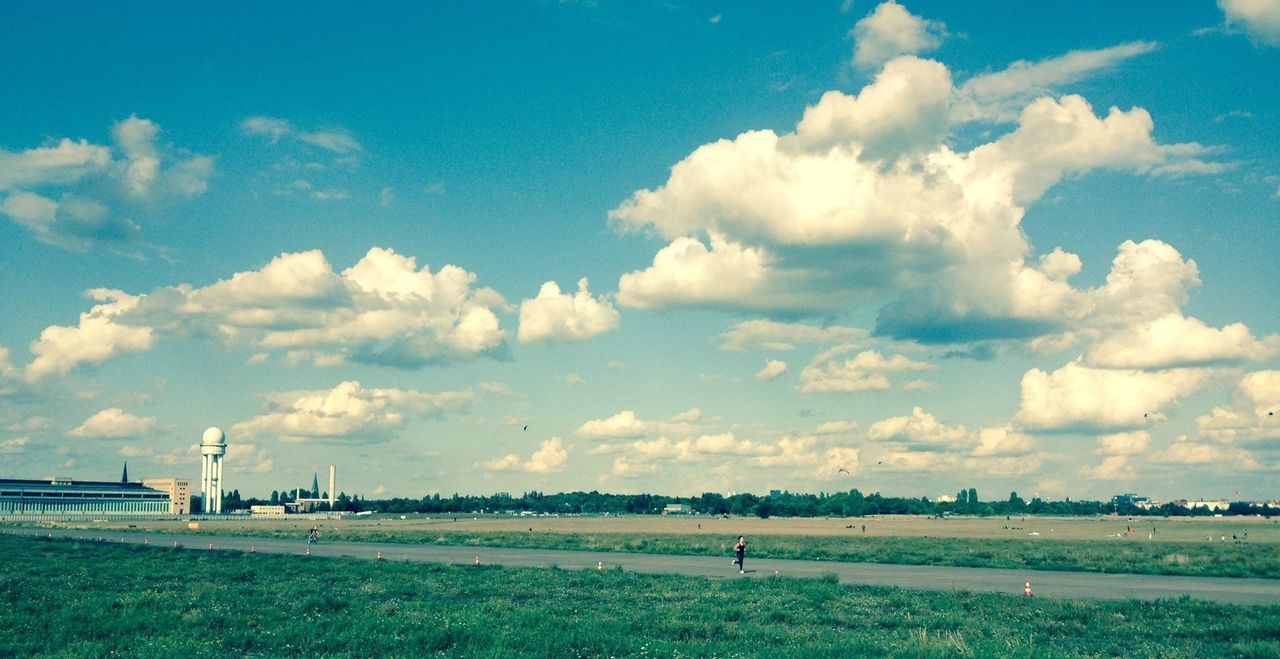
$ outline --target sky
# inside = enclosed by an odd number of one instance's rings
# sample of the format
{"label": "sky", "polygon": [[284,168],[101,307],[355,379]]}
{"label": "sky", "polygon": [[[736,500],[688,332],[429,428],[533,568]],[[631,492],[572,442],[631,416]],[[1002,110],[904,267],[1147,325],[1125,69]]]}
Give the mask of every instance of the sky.
{"label": "sky", "polygon": [[370,498],[589,490],[619,493],[862,492],[931,497],[973,487],[981,497],[1105,498],[1128,491],[1163,499],[1280,499],[1280,0],[1197,2],[738,2],[278,3],[268,4],[0,2],[0,478],[117,479],[125,462],[132,478],[200,476],[199,437],[211,425],[226,431],[225,488],[252,497],[309,484],[336,464],[339,491]]}

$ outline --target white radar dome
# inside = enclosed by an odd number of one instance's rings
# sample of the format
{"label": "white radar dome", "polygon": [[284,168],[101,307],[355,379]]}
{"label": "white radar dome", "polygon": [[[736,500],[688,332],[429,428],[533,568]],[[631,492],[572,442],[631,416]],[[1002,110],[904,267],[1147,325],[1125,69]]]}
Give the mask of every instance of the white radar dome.
{"label": "white radar dome", "polygon": [[221,429],[217,427],[210,427],[203,432],[202,439],[202,444],[209,445],[214,444],[221,445],[225,445],[225,435]]}

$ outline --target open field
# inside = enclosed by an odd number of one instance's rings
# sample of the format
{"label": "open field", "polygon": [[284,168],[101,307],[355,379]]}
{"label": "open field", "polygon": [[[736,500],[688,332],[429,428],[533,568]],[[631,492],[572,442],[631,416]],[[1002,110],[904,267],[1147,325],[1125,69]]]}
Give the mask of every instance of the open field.
{"label": "open field", "polygon": [[167,549],[0,536],[0,600],[7,614],[0,630],[0,656],[285,656],[760,656],[783,657],[862,656],[1163,656],[1277,656],[1280,652],[1280,606],[1240,608],[1181,599],[1150,602],[1087,602],[1032,599],[1004,595],[905,591],[892,588],[842,586],[831,580],[773,578],[732,580],[634,574],[617,571],[444,567],[393,562]]}
{"label": "open field", "polygon": [[[318,520],[314,519],[201,521],[196,532],[220,535],[251,535],[273,537],[301,537],[311,525],[319,526],[324,539],[705,555],[728,555],[737,534],[747,535],[752,557],[1130,573],[1280,578],[1280,523],[1256,518],[956,518],[898,517],[777,519],[655,516],[595,517],[431,517],[412,515]],[[192,532],[185,522],[98,523],[66,526],[106,529],[134,526],[140,530]]]}

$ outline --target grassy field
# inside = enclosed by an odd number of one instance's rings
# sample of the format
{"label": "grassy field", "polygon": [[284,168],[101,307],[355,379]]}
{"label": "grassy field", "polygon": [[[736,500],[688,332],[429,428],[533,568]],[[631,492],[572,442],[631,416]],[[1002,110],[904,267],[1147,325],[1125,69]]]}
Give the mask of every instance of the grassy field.
{"label": "grassy field", "polygon": [[1071,602],[989,594],[919,592],[885,588],[841,586],[832,580],[774,579],[722,580],[590,571],[453,567],[386,562],[183,550],[0,536],[0,599],[6,624],[0,625],[0,656],[366,656],[745,657],[952,656],[1007,657],[1142,656],[1159,657],[1280,656],[1280,607],[1230,607],[1183,599],[1152,602]]}
{"label": "grassy field", "polygon": [[[310,525],[319,525],[326,540],[368,541],[728,556],[737,534],[748,536],[752,557],[836,560],[841,561],[1182,575],[1280,578],[1280,525],[1270,520],[1231,518],[1163,519],[1085,518],[967,518],[883,517],[848,519],[791,519],[660,517],[434,517],[410,516],[329,520],[227,520],[200,522],[198,533],[300,538]],[[192,532],[184,522],[137,522],[136,528],[164,532]],[[129,527],[129,523],[83,525],[98,529]]]}

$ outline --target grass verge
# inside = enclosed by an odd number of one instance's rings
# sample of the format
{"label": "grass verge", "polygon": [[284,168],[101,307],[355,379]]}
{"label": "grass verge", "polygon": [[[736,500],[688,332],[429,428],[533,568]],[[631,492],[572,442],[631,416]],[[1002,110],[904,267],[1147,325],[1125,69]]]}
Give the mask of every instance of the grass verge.
{"label": "grass verge", "polygon": [[932,656],[1068,657],[1083,656],[1280,656],[1280,607],[1234,607],[1184,599],[1149,602],[1083,602],[1031,599],[995,594],[947,593],[839,585],[832,579],[713,579],[589,571],[455,567],[374,561],[182,550],[0,536],[0,600],[6,615],[0,629],[0,656],[289,656],[657,656],[767,656],[771,657]]}

